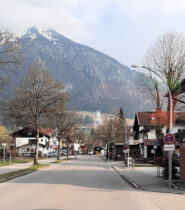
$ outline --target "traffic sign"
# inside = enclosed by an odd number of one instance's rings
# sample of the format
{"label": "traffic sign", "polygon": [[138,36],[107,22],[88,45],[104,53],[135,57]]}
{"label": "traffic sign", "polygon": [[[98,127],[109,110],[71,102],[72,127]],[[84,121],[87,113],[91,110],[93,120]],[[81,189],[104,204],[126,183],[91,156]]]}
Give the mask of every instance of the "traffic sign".
{"label": "traffic sign", "polygon": [[164,142],[166,145],[170,145],[174,144],[175,138],[173,134],[169,133],[167,134],[166,134],[164,138]]}
{"label": "traffic sign", "polygon": [[153,148],[156,149],[157,149],[158,143],[159,142],[155,141],[154,142]]}
{"label": "traffic sign", "polygon": [[169,145],[165,144],[164,147],[164,151],[174,151],[175,149],[175,145],[173,144]]}

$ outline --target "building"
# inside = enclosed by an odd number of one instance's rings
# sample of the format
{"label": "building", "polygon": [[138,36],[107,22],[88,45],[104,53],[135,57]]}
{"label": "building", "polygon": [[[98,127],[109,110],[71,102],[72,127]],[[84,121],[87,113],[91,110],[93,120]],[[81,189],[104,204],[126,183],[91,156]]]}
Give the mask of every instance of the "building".
{"label": "building", "polygon": [[[156,138],[156,126],[159,125],[162,127],[162,132],[164,136],[166,134],[169,123],[169,114],[170,113],[159,110],[155,110],[154,112],[137,112],[135,116],[134,126],[133,127],[134,135],[134,139],[139,141],[138,142],[140,154],[143,158],[154,157],[155,151],[154,149],[159,149],[157,145],[160,140]],[[177,133],[179,131],[183,129],[185,129],[185,113],[178,112],[174,112],[176,113],[173,113],[173,133]],[[178,144],[177,141],[176,144]],[[157,148],[154,147],[157,146]]]}
{"label": "building", "polygon": [[[36,142],[36,132],[34,128],[30,127],[26,127],[17,131],[12,134],[13,137],[15,142],[16,150],[17,155],[22,156],[34,156],[35,152]],[[53,130],[51,129],[40,129],[39,134],[39,156],[42,156],[46,153],[54,149],[53,147],[57,145],[58,144],[55,137],[51,135],[53,135]]]}
{"label": "building", "polygon": [[99,110],[97,111],[96,112],[96,117],[94,122],[94,126],[95,130],[98,126],[100,126],[102,122],[101,118],[101,114]]}

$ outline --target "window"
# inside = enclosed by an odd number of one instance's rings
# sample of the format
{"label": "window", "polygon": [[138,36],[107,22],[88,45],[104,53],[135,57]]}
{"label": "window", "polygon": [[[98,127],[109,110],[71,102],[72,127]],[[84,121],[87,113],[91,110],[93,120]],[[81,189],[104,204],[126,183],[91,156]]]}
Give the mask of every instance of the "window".
{"label": "window", "polygon": [[27,135],[30,136],[32,135],[32,131],[28,131]]}
{"label": "window", "polygon": [[36,139],[29,139],[29,144],[36,144]]}
{"label": "window", "polygon": [[41,139],[41,142],[43,142],[43,139]]}
{"label": "window", "polygon": [[27,148],[27,152],[30,152],[30,148]]}

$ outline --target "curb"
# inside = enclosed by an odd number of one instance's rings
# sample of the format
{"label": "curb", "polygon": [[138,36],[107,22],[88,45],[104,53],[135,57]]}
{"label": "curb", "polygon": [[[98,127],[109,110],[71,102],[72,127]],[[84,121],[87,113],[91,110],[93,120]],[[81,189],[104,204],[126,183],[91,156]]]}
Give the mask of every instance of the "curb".
{"label": "curb", "polygon": [[27,175],[31,173],[35,172],[37,171],[30,171],[28,172],[27,172],[20,174],[9,177],[8,178],[0,179],[0,183],[2,183],[16,178]]}
{"label": "curb", "polygon": [[127,181],[130,185],[139,190],[143,189],[142,188],[130,179],[125,175],[121,174],[117,168],[116,167],[112,167],[121,177]]}
{"label": "curb", "polygon": [[[166,192],[151,190],[145,188],[140,186],[134,182],[129,178],[127,177],[129,176],[124,175],[121,173],[120,172],[117,168],[116,170],[116,167],[112,167],[118,174],[132,186],[136,189],[139,190],[150,192],[165,193],[172,194],[185,195],[185,191],[184,193],[178,192],[172,192],[166,191]],[[178,189],[183,189],[181,188],[175,188]]]}

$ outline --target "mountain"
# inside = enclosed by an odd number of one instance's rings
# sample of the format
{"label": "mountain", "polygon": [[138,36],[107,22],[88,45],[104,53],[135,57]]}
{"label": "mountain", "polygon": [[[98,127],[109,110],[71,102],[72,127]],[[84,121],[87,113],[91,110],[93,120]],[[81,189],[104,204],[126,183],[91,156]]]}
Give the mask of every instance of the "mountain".
{"label": "mountain", "polygon": [[61,80],[64,85],[66,90],[71,97],[71,101],[69,102],[69,106],[78,110],[94,111],[99,110],[102,112],[111,112],[114,110],[118,110],[122,105],[126,117],[133,117],[135,112],[147,109],[150,103],[149,101],[143,101],[143,95],[137,82],[141,75],[140,73],[131,70],[114,59],[98,51],[86,46],[74,42],[66,38],[62,35],[53,30],[39,31],[35,28],[31,28],[19,39],[23,47],[24,55],[24,61],[23,65],[25,68],[24,74],[31,64],[38,62],[42,62],[46,67],[50,69],[52,77],[57,80]]}

